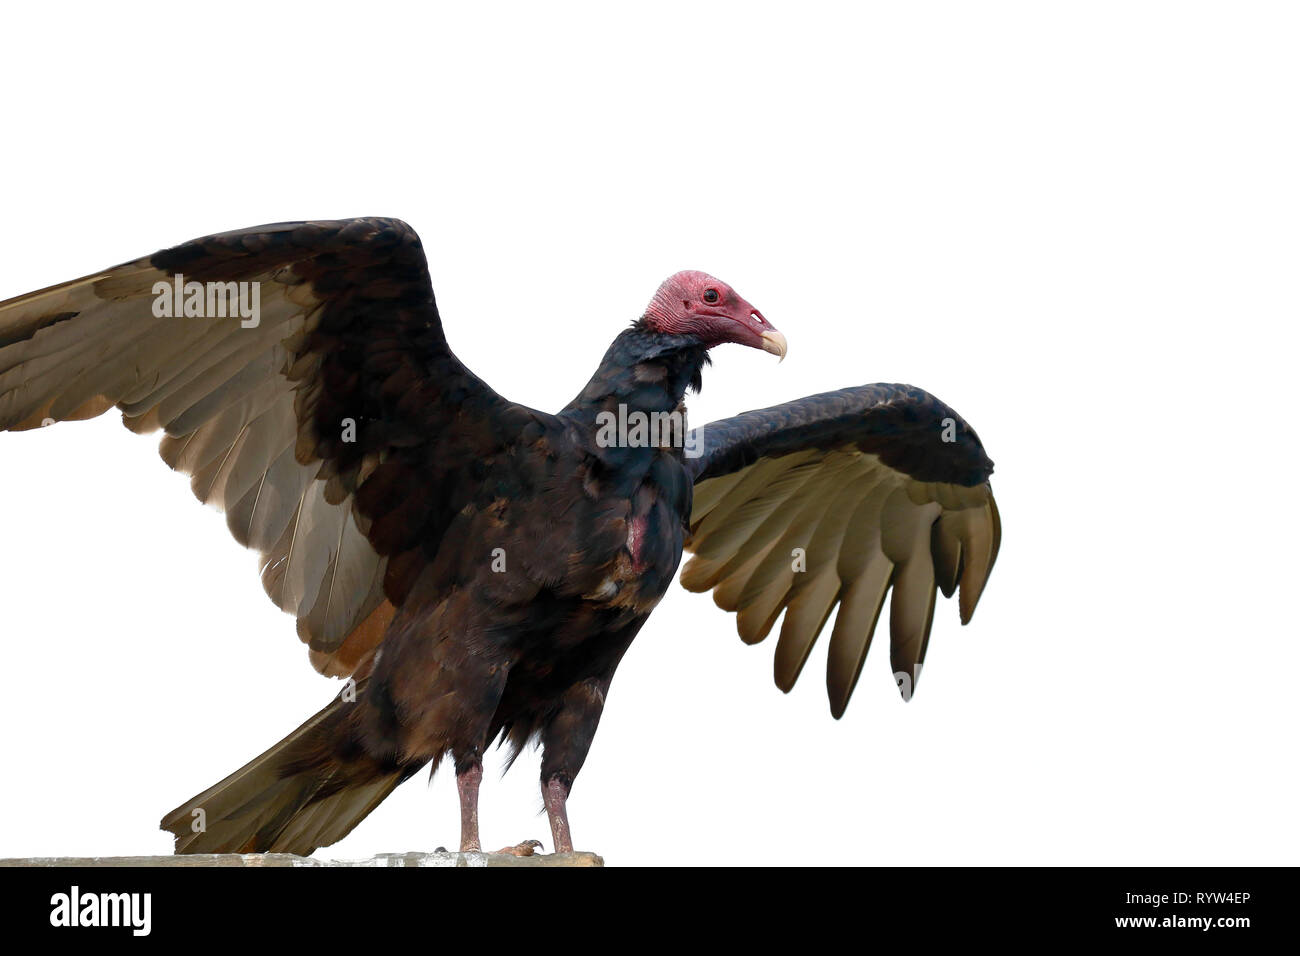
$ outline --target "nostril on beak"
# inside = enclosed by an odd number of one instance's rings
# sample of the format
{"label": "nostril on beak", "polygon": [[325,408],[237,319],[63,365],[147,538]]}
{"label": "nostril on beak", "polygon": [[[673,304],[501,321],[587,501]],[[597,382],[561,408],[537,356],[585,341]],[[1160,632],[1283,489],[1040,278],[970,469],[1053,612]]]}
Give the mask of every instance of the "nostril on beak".
{"label": "nostril on beak", "polygon": [[754,310],[751,312],[751,316],[759,325],[766,325],[767,321],[758,310]]}

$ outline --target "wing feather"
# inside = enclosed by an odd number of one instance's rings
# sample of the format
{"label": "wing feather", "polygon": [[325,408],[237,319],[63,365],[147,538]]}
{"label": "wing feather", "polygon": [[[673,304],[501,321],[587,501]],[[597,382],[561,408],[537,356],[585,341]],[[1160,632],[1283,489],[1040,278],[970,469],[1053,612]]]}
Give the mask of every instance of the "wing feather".
{"label": "wing feather", "polygon": [[878,549],[870,554],[859,575],[850,581],[846,589],[833,627],[828,650],[827,689],[832,715],[837,719],[843,715],[861,672],[889,586],[893,565]]}
{"label": "wing feather", "polygon": [[934,559],[936,581],[945,598],[951,598],[956,590],[961,570],[961,539],[958,531],[959,513],[945,512],[933,525],[931,541],[931,549]]}
{"label": "wing feather", "polygon": [[995,540],[998,536],[994,507],[991,501],[980,509],[969,509],[969,513],[964,513],[962,527],[963,568],[960,580],[959,606],[962,622],[967,623],[971,619],[992,568],[995,557]]}
{"label": "wing feather", "polygon": [[739,608],[743,594],[754,572],[777,544],[777,539],[771,538],[765,543],[748,548],[744,555],[738,555],[721,569],[716,584],[707,585],[699,590],[705,590],[712,585],[715,604],[723,610],[734,612]]}
{"label": "wing feather", "polygon": [[787,693],[792,690],[805,664],[815,642],[833,611],[841,593],[842,584],[831,565],[826,564],[819,567],[794,594],[787,609],[778,640],[774,661],[774,678],[778,688]]}
{"label": "wing feather", "polygon": [[743,639],[751,643],[764,640],[793,593],[796,575],[806,573],[806,568],[797,571],[801,554],[806,562],[810,541],[835,485],[841,481],[851,461],[846,456],[830,456],[815,478],[801,488],[796,501],[791,502],[790,512],[780,539],[753,573],[741,596],[738,623]]}

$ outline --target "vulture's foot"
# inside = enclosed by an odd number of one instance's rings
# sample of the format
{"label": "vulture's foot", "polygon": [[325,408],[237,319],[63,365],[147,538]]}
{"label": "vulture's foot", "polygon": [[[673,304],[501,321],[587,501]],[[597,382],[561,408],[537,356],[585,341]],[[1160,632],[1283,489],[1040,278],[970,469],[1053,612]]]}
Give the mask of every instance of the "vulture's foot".
{"label": "vulture's foot", "polygon": [[502,848],[496,852],[520,857],[525,857],[534,855],[536,851],[543,848],[543,844],[539,841],[530,839],[522,842],[514,846]]}

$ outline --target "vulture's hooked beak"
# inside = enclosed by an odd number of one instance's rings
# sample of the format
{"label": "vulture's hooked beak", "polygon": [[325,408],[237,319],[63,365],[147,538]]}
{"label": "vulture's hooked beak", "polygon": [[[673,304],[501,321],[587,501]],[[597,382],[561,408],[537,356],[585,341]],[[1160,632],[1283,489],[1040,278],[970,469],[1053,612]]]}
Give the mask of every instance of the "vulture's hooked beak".
{"label": "vulture's hooked beak", "polygon": [[787,353],[788,347],[786,338],[781,332],[773,329],[762,332],[762,350],[778,356],[779,361],[783,361]]}

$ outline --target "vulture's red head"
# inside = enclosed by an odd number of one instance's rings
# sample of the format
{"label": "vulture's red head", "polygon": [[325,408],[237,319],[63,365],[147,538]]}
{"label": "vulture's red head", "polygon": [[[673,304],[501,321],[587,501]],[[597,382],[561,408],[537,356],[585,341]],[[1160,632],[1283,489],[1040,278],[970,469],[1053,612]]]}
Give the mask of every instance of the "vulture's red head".
{"label": "vulture's red head", "polygon": [[786,338],[770,324],[756,308],[740,296],[727,284],[703,272],[683,271],[668,278],[659,288],[646,310],[644,321],[649,328],[659,333],[697,336],[708,348],[726,342],[736,343],[764,350],[784,358],[787,348]]}

